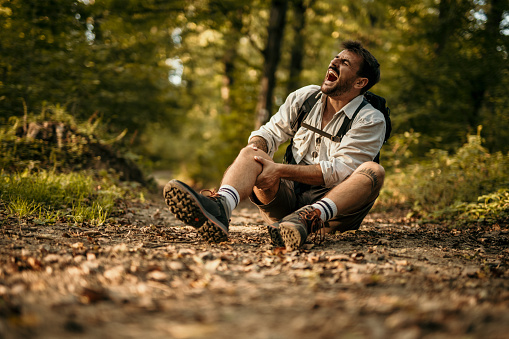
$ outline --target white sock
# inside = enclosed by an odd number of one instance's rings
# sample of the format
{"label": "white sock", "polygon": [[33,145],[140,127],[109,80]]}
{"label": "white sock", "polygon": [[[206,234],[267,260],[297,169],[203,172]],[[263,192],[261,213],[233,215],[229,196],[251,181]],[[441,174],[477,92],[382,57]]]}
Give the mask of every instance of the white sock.
{"label": "white sock", "polygon": [[331,219],[337,215],[337,207],[333,201],[328,198],[324,198],[320,200],[311,205],[313,207],[317,209],[321,212],[320,218],[324,221],[330,220]]}
{"label": "white sock", "polygon": [[218,189],[218,194],[226,198],[227,206],[226,206],[228,210],[226,211],[229,219],[231,217],[232,211],[236,208],[240,201],[240,197],[238,191],[233,187],[229,185],[223,185]]}

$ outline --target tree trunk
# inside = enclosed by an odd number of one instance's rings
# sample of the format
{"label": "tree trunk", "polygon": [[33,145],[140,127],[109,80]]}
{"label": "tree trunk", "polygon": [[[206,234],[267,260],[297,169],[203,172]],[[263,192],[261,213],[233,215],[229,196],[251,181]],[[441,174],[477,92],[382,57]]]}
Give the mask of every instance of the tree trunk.
{"label": "tree trunk", "polygon": [[263,52],[264,58],[263,74],[261,80],[260,91],[256,111],[256,129],[267,122],[272,112],[273,100],[273,93],[275,85],[275,73],[279,62],[287,9],[288,0],[272,0],[269,22],[267,43]]}
{"label": "tree trunk", "polygon": [[449,37],[450,33],[453,29],[451,22],[453,13],[452,7],[454,6],[453,1],[449,0],[441,0],[439,6],[439,14],[437,32],[437,37],[435,51],[435,53],[440,56],[446,45],[447,40]]}
{"label": "tree trunk", "polygon": [[299,81],[300,74],[302,70],[302,63],[304,55],[305,45],[304,47],[305,38],[304,40],[303,30],[305,27],[306,22],[305,13],[307,8],[304,4],[304,0],[294,0],[291,2],[293,9],[293,21],[292,25],[293,33],[293,43],[291,53],[291,58],[287,88],[287,94],[288,94],[303,86]]}
{"label": "tree trunk", "polygon": [[486,92],[491,88],[495,87],[501,80],[501,72],[497,71],[498,66],[503,64],[503,60],[500,51],[496,51],[501,37],[500,28],[500,24],[504,17],[504,12],[507,7],[507,0],[491,0],[488,5],[486,15],[487,19],[484,30],[481,37],[482,54],[479,63],[483,68],[478,72],[478,76],[473,79],[472,84],[471,96],[473,101],[472,110],[471,114],[468,119],[469,124],[472,130],[476,130],[477,126],[480,122],[480,115],[485,99]]}
{"label": "tree trunk", "polygon": [[231,88],[234,82],[234,69],[235,71],[234,63],[238,54],[238,47],[243,25],[242,16],[243,18],[243,13],[242,9],[238,9],[231,14],[231,18],[232,30],[226,38],[226,49],[223,56],[224,72],[223,78],[222,80],[221,95],[224,105],[224,111],[226,114],[230,114],[232,109],[231,98]]}

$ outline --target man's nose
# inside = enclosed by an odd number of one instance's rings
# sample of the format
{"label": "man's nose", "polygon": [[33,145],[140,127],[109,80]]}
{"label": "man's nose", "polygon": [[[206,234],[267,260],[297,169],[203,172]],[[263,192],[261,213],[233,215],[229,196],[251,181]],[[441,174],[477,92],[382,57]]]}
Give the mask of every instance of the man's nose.
{"label": "man's nose", "polygon": [[337,56],[335,57],[331,60],[331,61],[329,66],[333,66],[338,67],[339,65],[339,57]]}

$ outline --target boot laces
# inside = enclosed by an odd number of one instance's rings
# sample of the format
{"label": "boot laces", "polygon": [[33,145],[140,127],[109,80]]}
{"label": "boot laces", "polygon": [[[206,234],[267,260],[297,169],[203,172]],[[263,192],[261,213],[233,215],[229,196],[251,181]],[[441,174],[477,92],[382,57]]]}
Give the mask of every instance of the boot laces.
{"label": "boot laces", "polygon": [[[225,202],[220,200],[219,200],[222,196],[214,189],[204,189],[200,191],[200,194],[204,195],[204,196],[209,198],[213,200],[218,204],[221,205],[223,210],[225,210],[226,207],[224,206]],[[230,219],[227,218],[229,223],[231,221],[231,217]]]}
{"label": "boot laces", "polygon": [[[200,191],[200,195],[201,194],[214,200],[215,202],[220,196],[220,194],[214,189],[204,189]],[[206,193],[208,194],[205,194]]]}
{"label": "boot laces", "polygon": [[325,231],[324,233],[325,223],[320,217],[319,211],[316,209],[310,210],[304,210],[299,213],[300,217],[304,220],[309,235],[313,234],[311,239],[310,239],[313,243],[320,244],[324,241],[325,237]]}

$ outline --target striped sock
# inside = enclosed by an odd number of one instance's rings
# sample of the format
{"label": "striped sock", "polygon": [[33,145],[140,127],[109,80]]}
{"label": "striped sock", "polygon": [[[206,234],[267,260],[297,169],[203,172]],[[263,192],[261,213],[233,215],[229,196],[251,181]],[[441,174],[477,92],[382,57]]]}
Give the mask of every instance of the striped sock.
{"label": "striped sock", "polygon": [[337,207],[333,201],[328,198],[324,198],[320,200],[311,205],[313,207],[319,210],[320,210],[321,214],[320,216],[323,221],[326,221],[331,219],[337,215]]}
{"label": "striped sock", "polygon": [[226,198],[227,206],[228,211],[226,211],[229,219],[231,216],[232,212],[240,202],[240,197],[238,191],[233,187],[229,185],[223,185],[218,189],[218,194]]}

